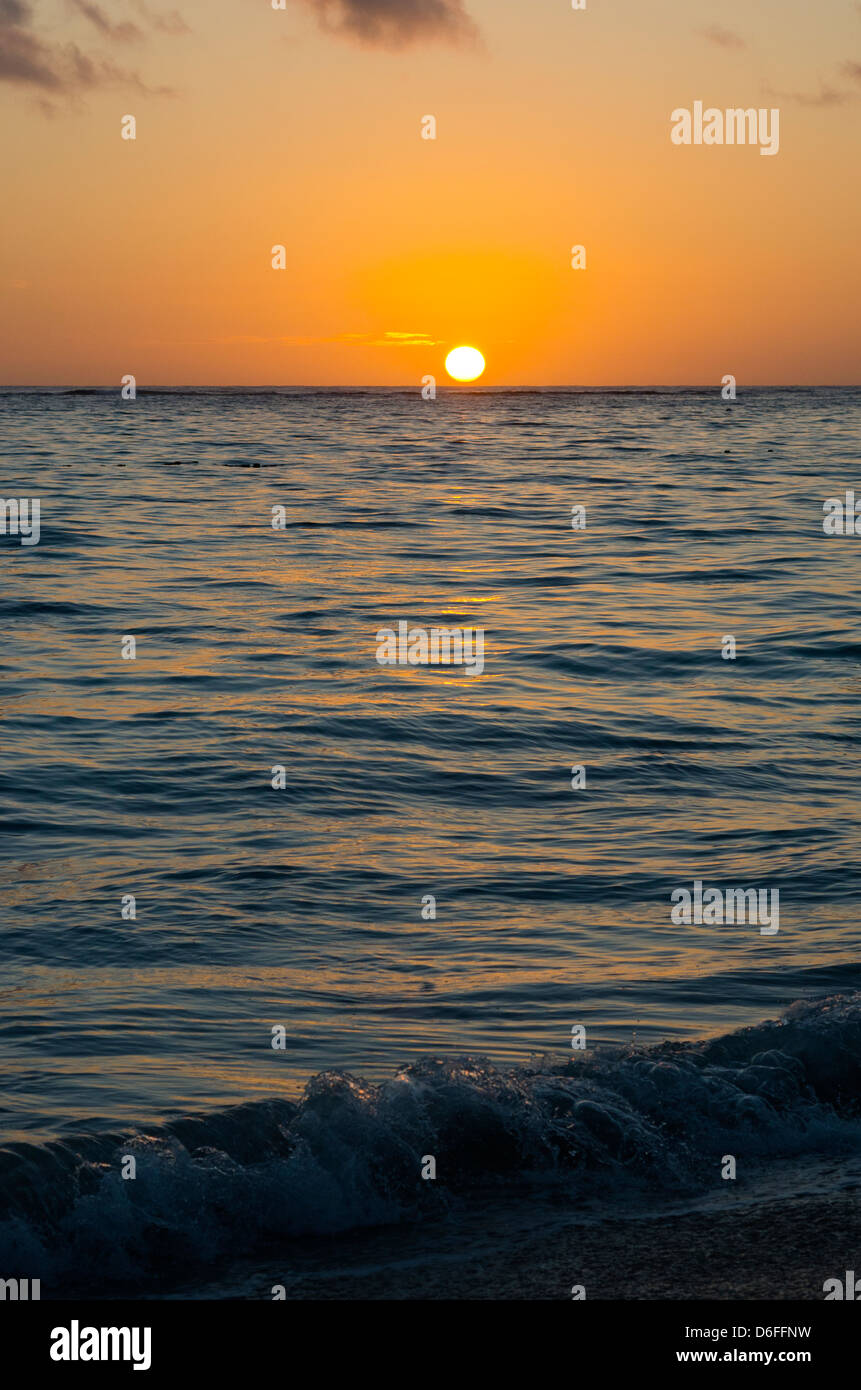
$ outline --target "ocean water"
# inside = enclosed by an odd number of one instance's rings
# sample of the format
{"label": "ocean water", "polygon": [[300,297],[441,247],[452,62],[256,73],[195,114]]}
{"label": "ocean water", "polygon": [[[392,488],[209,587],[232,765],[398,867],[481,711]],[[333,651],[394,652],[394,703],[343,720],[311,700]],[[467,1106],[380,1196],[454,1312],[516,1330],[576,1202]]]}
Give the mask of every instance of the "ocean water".
{"label": "ocean water", "polygon": [[[242,1213],[269,1188],[255,1165],[290,1163],[288,1234],[390,1220],[404,1154],[427,1154],[429,1115],[451,1142],[465,1123],[463,1170],[519,1168],[559,1157],[555,1103],[534,1096],[550,1075],[601,1111],[580,1119],[610,1165],[635,1152],[638,1172],[668,1140],[630,1067],[694,1067],[693,1087],[672,1102],[714,1113],[714,1044],[730,1048],[735,1073],[720,1061],[721,1123],[749,1125],[753,1152],[799,1125],[814,1148],[857,1092],[859,958],[859,537],[824,536],[822,502],[857,485],[861,390],[745,390],[730,404],[717,391],[455,391],[426,403],[413,391],[185,391],[0,393],[1,496],[41,499],[40,544],[0,535],[2,842],[0,873],[0,1123],[13,1219],[38,1211],[71,1248],[99,1188],[99,1223],[129,1194],[103,1180],[119,1135],[133,1133],[160,1173],[155,1211],[178,1210],[177,1172],[206,1207],[207,1162],[232,1164]],[[402,622],[483,628],[484,671],[378,665],[376,632]],[[779,890],[779,931],[671,922],[671,892],[705,886]],[[795,1004],[783,1053],[764,1024]],[[572,1082],[567,1064],[600,1060],[601,1076]],[[586,1057],[570,1052],[574,1024],[586,1026]],[[571,789],[571,766],[586,766],[586,787]],[[736,661],[721,658],[724,635],[736,637]],[[571,529],[573,506],[586,507],[586,529]],[[135,920],[122,918],[124,894],[136,898]],[[138,644],[134,662],[120,655],[126,635]],[[435,920],[421,917],[425,895],[436,898]]]}

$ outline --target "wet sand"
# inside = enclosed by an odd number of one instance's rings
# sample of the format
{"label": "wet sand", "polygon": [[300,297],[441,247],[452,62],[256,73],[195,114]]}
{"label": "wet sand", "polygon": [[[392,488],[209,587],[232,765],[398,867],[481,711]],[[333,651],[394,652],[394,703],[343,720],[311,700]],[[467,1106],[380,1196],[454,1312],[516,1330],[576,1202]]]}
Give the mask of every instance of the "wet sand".
{"label": "wet sand", "polygon": [[615,1218],[511,1237],[495,1251],[464,1249],[460,1259],[449,1243],[446,1252],[377,1269],[360,1266],[342,1274],[303,1278],[287,1286],[288,1299],[493,1300],[570,1300],[572,1285],[584,1285],[587,1299],[660,1300],[702,1299],[731,1300],[824,1300],[823,1282],[861,1265],[861,1210],[857,1195],[843,1194],[741,1206],[719,1213],[711,1211],[632,1219]]}

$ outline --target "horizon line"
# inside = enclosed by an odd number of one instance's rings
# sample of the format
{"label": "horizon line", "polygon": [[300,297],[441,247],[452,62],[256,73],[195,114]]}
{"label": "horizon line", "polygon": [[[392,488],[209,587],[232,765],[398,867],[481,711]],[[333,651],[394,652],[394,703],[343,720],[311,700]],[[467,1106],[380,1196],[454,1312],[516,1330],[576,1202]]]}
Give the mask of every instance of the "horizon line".
{"label": "horizon line", "polygon": [[[136,395],[160,391],[229,390],[240,391],[393,391],[421,394],[422,385],[412,382],[399,384],[266,383],[154,383],[147,385],[136,385]],[[487,385],[477,382],[460,383],[437,382],[437,390],[444,390],[455,394],[473,391],[610,391],[614,390],[643,391],[720,391],[722,383],[713,381],[702,383],[648,383],[556,384],[502,383]],[[122,391],[122,383],[31,383],[0,383],[0,392],[31,391]],[[752,382],[745,384],[736,383],[739,393],[745,390],[812,390],[861,389],[861,381],[846,383]]]}

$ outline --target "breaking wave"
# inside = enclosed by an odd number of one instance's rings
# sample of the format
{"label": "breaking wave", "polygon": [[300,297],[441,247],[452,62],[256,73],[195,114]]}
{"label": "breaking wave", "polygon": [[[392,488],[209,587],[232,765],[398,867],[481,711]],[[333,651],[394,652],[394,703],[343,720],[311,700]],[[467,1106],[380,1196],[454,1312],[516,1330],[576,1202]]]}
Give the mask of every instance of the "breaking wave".
{"label": "breaking wave", "polygon": [[[310,1080],[300,1101],[274,1099],[180,1119],[135,1133],[82,1135],[43,1145],[19,1143],[0,1149],[0,1267],[8,1275],[43,1279],[43,1298],[90,1291],[151,1290],[217,1261],[278,1247],[294,1238],[432,1218],[469,1200],[469,1193],[538,1182],[556,1184],[575,1213],[582,1198],[607,1203],[646,1192],[695,1194],[714,1182],[715,1166],[725,1152],[752,1157],[857,1151],[861,1134],[861,993],[796,1003],[779,1019],[699,1043],[667,1043],[644,1049],[587,1051],[564,1064],[551,1060],[503,1071],[480,1059],[424,1060],[377,1084],[332,1070]],[[427,1155],[436,1159],[437,1181],[423,1181],[420,1170]],[[124,1155],[135,1158],[135,1180],[122,1178]]]}

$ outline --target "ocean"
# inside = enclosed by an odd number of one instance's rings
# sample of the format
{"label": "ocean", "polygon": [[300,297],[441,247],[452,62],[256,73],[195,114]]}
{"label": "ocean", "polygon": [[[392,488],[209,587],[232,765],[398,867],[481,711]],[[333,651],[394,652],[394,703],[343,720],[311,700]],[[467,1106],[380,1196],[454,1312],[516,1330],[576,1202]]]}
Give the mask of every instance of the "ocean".
{"label": "ocean", "polygon": [[[713,1197],[723,1154],[817,1165],[817,1193],[857,1162],[861,1008],[859,955],[859,537],[824,534],[823,503],[857,486],[861,389],[750,389],[728,402],[710,390],[448,390],[425,402],[417,390],[162,390],[122,401],[119,390],[0,391],[3,498],[40,499],[39,544],[0,535],[2,640],[0,1266],[26,1266],[46,1287],[163,1294],[178,1286],[250,1297],[263,1275],[299,1259],[340,1269],[306,1241],[396,1231],[377,1273],[476,1218],[475,1197],[551,1210],[552,1218]],[[484,668],[379,664],[379,632],[400,625],[483,630]],[[779,931],[748,921],[673,920],[673,894],[695,886],[779,895]],[[136,1157],[136,1181],[121,1176],[121,1154]]]}

